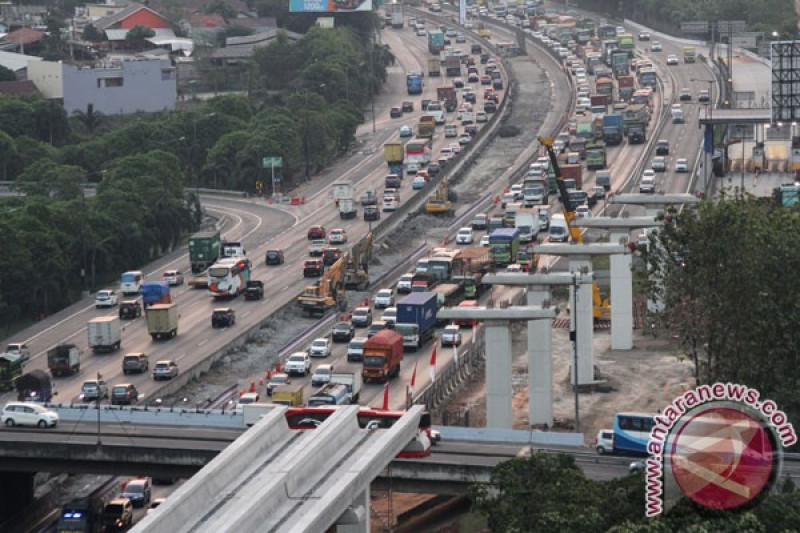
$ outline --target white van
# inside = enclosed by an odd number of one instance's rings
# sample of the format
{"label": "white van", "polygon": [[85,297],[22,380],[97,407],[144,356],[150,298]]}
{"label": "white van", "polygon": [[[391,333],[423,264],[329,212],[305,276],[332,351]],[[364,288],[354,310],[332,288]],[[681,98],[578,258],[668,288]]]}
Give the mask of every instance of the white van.
{"label": "white van", "polygon": [[139,294],[144,278],[142,271],[129,271],[122,274],[120,280],[120,289],[124,296],[130,295]]}
{"label": "white van", "polygon": [[558,213],[551,216],[550,225],[548,231],[549,242],[569,242],[569,230],[563,214]]}
{"label": "white van", "polygon": [[671,115],[672,123],[675,124],[680,123],[684,123],[684,116],[683,111],[680,104],[675,104],[671,109]]}

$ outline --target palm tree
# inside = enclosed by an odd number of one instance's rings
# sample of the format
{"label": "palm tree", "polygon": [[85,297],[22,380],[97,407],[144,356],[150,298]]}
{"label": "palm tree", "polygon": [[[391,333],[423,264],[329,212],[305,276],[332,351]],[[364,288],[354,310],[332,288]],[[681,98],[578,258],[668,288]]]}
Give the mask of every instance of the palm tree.
{"label": "palm tree", "polygon": [[93,104],[89,103],[87,106],[87,111],[84,113],[83,111],[77,110],[73,112],[73,116],[81,123],[89,134],[92,134],[103,124],[105,116],[102,112],[94,110]]}

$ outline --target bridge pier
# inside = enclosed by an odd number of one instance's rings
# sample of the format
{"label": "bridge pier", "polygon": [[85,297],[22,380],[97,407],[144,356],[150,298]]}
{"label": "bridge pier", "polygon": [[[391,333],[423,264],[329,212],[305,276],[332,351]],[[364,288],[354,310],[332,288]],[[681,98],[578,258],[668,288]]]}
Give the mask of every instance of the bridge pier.
{"label": "bridge pier", "polygon": [[17,513],[33,501],[35,472],[12,472],[4,471],[0,473],[0,516],[8,517]]}
{"label": "bridge pier", "polygon": [[371,524],[370,523],[370,487],[368,484],[365,490],[353,499],[351,505],[340,517],[336,524],[336,533],[370,533]]}
{"label": "bridge pier", "polygon": [[506,320],[486,320],[485,340],[487,348],[491,346],[491,350],[487,349],[486,376],[487,427],[493,428],[508,429],[513,428],[512,397],[512,360],[510,323]]}

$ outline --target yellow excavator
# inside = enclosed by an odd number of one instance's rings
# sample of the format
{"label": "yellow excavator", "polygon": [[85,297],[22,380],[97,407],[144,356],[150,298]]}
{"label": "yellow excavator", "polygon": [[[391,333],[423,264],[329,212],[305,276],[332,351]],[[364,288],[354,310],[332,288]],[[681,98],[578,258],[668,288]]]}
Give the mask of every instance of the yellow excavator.
{"label": "yellow excavator", "polygon": [[363,291],[367,289],[369,285],[369,274],[368,276],[369,264],[372,259],[372,254],[373,234],[370,232],[347,253],[348,261],[345,268],[344,281],[344,285],[346,289],[353,289]]}
{"label": "yellow excavator", "polygon": [[[554,139],[548,138],[538,137],[538,142],[546,148],[552,166],[559,195],[562,205],[562,210],[572,241],[578,243],[583,243],[583,238],[581,229],[573,225],[577,215],[575,209],[569,197],[569,193],[564,182],[560,169],[556,154],[552,147]],[[600,320],[611,320],[611,309],[608,298],[603,299],[596,280],[592,285],[593,309],[593,317],[595,321]]]}
{"label": "yellow excavator", "polygon": [[346,290],[343,281],[345,268],[348,262],[351,253],[347,252],[324,272],[323,276],[313,285],[308,285],[297,299],[297,302],[305,316],[323,316],[327,310],[335,308],[341,311],[346,310]]}
{"label": "yellow excavator", "polygon": [[448,197],[449,193],[449,187],[447,177],[445,177],[440,183],[435,192],[428,197],[426,203],[426,212],[434,214],[448,214],[452,209],[452,204]]}

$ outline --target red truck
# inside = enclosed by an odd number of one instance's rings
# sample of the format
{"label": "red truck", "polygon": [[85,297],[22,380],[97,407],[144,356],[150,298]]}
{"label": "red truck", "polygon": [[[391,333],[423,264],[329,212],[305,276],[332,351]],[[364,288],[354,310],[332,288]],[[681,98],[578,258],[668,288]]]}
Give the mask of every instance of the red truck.
{"label": "red truck", "polygon": [[404,348],[403,343],[403,336],[393,330],[383,329],[364,343],[363,352],[362,378],[365,383],[371,380],[385,382],[390,378],[400,375],[400,364],[403,359]]}
{"label": "red truck", "polygon": [[560,166],[561,174],[564,179],[575,179],[578,190],[582,188],[582,166],[579,164],[567,164]]}
{"label": "red truck", "polygon": [[590,104],[593,106],[606,105],[610,105],[612,102],[612,95],[608,94],[596,94],[598,93],[590,95]]}
{"label": "red truck", "polygon": [[445,86],[437,87],[437,99],[442,102],[447,112],[451,112],[455,111],[458,105],[458,102],[456,90],[453,85],[447,85]]}

